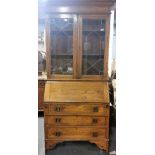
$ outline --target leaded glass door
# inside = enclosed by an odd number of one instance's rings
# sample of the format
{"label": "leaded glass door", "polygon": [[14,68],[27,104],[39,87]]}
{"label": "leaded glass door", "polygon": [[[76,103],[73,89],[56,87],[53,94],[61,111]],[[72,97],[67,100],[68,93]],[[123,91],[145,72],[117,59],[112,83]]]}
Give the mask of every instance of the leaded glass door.
{"label": "leaded glass door", "polygon": [[73,75],[75,71],[74,68],[75,68],[74,64],[75,54],[75,44],[74,46],[75,40],[74,42],[76,35],[75,27],[76,25],[76,17],[75,15],[71,15],[61,14],[59,15],[51,16],[48,22],[49,36],[49,49],[50,57],[49,62],[50,68],[49,70],[51,77],[65,78],[73,78]]}
{"label": "leaded glass door", "polygon": [[80,28],[79,33],[80,31],[80,37],[79,41],[80,41],[81,64],[81,68],[80,75],[81,73],[81,78],[88,77],[86,78],[92,77],[96,78],[98,77],[103,78],[104,74],[104,69],[105,61],[104,63],[105,50],[106,32],[106,18],[105,18],[101,16],[80,16]]}

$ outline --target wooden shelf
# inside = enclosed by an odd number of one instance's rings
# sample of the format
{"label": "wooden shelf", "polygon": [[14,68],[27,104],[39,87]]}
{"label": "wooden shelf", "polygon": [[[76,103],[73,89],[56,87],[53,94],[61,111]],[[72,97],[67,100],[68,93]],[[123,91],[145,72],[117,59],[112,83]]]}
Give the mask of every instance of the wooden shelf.
{"label": "wooden shelf", "polygon": [[73,56],[73,54],[67,54],[61,53],[63,54],[52,54],[52,58],[54,56]]}
{"label": "wooden shelf", "polygon": [[[52,57],[59,56],[73,56],[73,54],[52,54],[51,58]],[[83,56],[104,56],[104,54],[83,54]]]}
{"label": "wooden shelf", "polygon": [[105,31],[95,30],[82,30],[82,32],[100,32],[105,33]]}
{"label": "wooden shelf", "polygon": [[83,56],[105,56],[102,54],[83,54]]}
{"label": "wooden shelf", "polygon": [[72,32],[73,34],[73,30],[51,30],[51,32]]}
{"label": "wooden shelf", "polygon": [[[82,30],[82,32],[88,33],[92,32],[101,33],[105,33],[105,31],[95,30]],[[51,30],[51,32],[60,32],[58,33],[62,32],[63,33],[64,32],[73,33],[73,30]]]}

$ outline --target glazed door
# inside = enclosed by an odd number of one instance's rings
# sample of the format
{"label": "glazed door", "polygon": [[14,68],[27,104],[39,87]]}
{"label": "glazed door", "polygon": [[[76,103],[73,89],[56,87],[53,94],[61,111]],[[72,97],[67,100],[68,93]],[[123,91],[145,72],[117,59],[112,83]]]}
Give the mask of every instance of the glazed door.
{"label": "glazed door", "polygon": [[79,70],[79,74],[80,78],[89,79],[106,79],[107,77],[107,58],[108,48],[107,44],[108,40],[108,34],[107,30],[108,26],[108,18],[103,16],[91,16],[85,15],[79,17],[79,50],[80,56],[79,63],[80,65]]}
{"label": "glazed door", "polygon": [[48,77],[54,79],[71,79],[75,77],[76,73],[75,67],[76,45],[76,41],[77,27],[76,29],[77,18],[75,15],[71,15],[62,14],[58,15],[54,15],[48,19],[47,24],[46,31],[47,29],[46,35],[47,33],[47,49],[48,53],[49,53],[47,57],[48,73]]}

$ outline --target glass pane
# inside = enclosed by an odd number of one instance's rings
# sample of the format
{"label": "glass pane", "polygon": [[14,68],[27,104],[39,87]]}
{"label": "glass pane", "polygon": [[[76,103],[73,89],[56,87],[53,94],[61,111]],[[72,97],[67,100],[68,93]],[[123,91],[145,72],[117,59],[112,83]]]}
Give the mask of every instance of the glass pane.
{"label": "glass pane", "polygon": [[58,74],[71,75],[73,71],[73,19],[69,18],[56,18],[51,20],[51,24],[50,28],[51,32],[51,74]]}
{"label": "glass pane", "polygon": [[83,22],[83,27],[82,31],[83,39],[82,43],[83,53],[82,71],[82,74],[85,75],[103,75],[103,68],[104,50],[105,32],[105,20],[95,19],[84,19]]}
{"label": "glass pane", "polygon": [[40,20],[38,23],[38,72],[45,72],[46,68],[46,63],[45,54],[46,56],[45,51],[45,38],[44,40],[45,36],[45,22],[44,20]]}

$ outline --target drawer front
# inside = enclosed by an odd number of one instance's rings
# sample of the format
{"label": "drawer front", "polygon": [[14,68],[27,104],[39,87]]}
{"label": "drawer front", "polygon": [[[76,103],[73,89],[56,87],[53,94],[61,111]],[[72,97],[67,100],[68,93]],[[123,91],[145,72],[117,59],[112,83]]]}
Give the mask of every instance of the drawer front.
{"label": "drawer front", "polygon": [[79,128],[73,127],[65,127],[59,128],[61,127],[55,127],[55,128],[50,126],[46,126],[46,139],[55,139],[59,138],[62,139],[66,139],[66,140],[68,139],[73,140],[71,139],[76,140],[74,139],[80,140],[84,140],[98,138],[106,138],[106,130],[108,129],[104,128],[90,127],[77,127]]}
{"label": "drawer front", "polygon": [[76,115],[74,114],[79,115],[100,115],[109,116],[109,105],[96,104],[92,105],[86,104],[72,103],[74,104],[46,104],[45,107],[45,115]]}
{"label": "drawer front", "polygon": [[97,126],[95,125],[100,126],[106,126],[106,117],[99,117],[83,116],[46,116],[45,119],[45,124],[51,124],[53,126]]}

